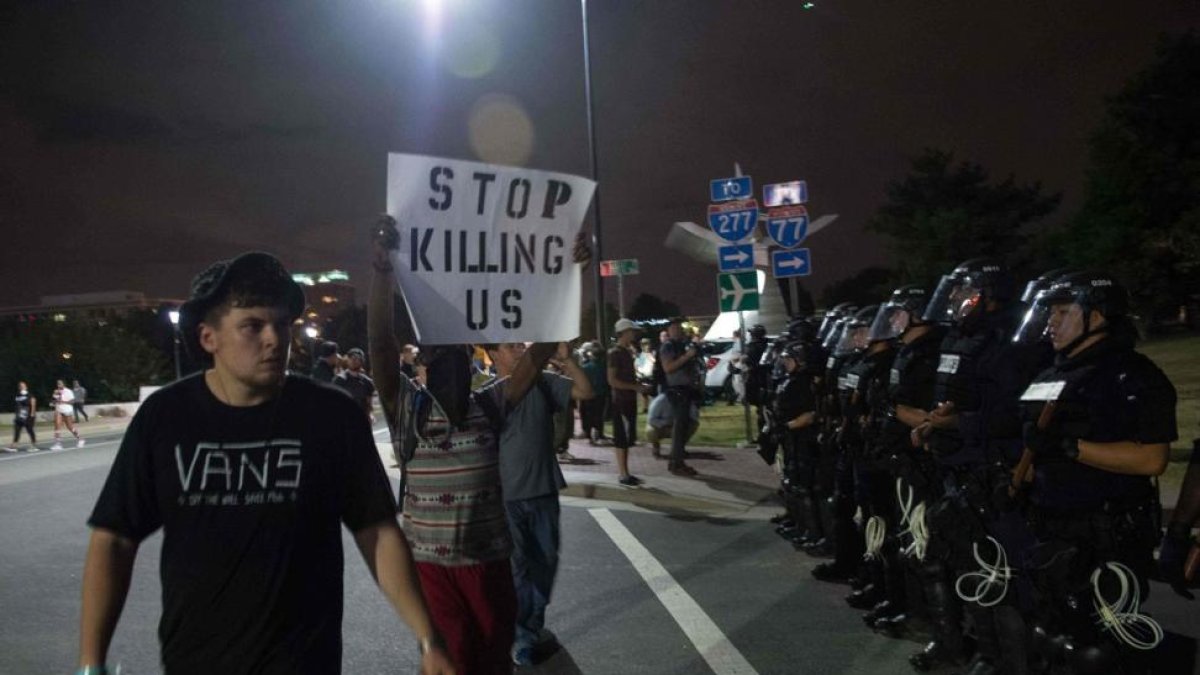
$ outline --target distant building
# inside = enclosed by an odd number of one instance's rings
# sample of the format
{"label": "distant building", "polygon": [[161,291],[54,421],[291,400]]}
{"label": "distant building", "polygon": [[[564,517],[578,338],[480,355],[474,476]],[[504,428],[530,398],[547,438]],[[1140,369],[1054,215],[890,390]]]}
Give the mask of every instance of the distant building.
{"label": "distant building", "polygon": [[355,307],[355,290],[347,273],[340,270],[331,270],[326,272],[308,273],[293,273],[292,278],[302,287],[307,305],[304,318],[306,324],[323,331],[326,323],[334,316],[346,309]]}
{"label": "distant building", "polygon": [[0,308],[0,320],[24,322],[50,321],[55,322],[86,320],[102,325],[109,320],[126,316],[139,311],[157,312],[178,307],[183,301],[179,299],[147,297],[145,293],[132,291],[104,291],[61,295],[41,296],[39,305],[19,306]]}

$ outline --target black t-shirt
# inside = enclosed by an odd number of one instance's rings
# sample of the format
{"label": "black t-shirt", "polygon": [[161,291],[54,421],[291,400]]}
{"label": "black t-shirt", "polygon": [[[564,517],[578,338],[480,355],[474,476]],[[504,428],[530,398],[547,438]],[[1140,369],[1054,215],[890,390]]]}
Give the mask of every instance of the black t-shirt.
{"label": "black t-shirt", "polygon": [[164,609],[158,630],[166,673],[336,673],[340,671],[343,564],[340,523],[354,531],[395,517],[396,506],[367,422],[347,396],[301,377],[289,377],[278,399],[256,406],[238,409],[218,402],[199,373],[159,390],[142,405],[129,427],[88,524],[140,541],[162,526],[164,534],[160,567]]}
{"label": "black t-shirt", "polygon": [[23,422],[30,417],[32,409],[32,395],[28,391],[24,392],[19,392],[15,398],[15,406],[14,413],[16,421]]}
{"label": "black t-shirt", "polygon": [[364,373],[347,370],[333,377],[333,384],[345,390],[360,407],[369,414],[371,409],[371,399],[375,392],[375,386],[372,379]]}

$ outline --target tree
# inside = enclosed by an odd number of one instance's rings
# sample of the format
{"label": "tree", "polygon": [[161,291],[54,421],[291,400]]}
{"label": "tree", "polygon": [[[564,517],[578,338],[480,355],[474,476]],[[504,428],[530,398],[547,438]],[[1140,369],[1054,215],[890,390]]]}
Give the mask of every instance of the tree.
{"label": "tree", "polygon": [[[597,340],[596,329],[595,303],[590,303],[585,306],[581,315],[580,338],[584,340]],[[605,327],[605,333],[610,336],[614,324],[619,317],[619,312],[615,305],[605,302],[604,309],[603,324]]]}
{"label": "tree", "polygon": [[168,362],[158,350],[143,338],[118,325],[99,326],[87,321],[43,322],[12,322],[0,328],[0,391],[15,392],[18,380],[27,382],[32,392],[43,402],[48,401],[56,379],[63,379],[69,384],[72,379],[79,379],[89,391],[89,401],[137,401],[139,386],[167,383],[173,375]]}
{"label": "tree", "polygon": [[1082,208],[1063,231],[1052,234],[1047,248],[1057,249],[1070,265],[1111,270],[1130,290],[1139,309],[1149,318],[1161,321],[1174,316],[1200,293],[1200,125],[1200,37],[1190,32],[1161,38],[1153,62],[1130,79],[1119,93],[1107,101],[1105,118],[1090,139],[1089,165]]}
{"label": "tree", "polygon": [[985,256],[1004,258],[1011,265],[1019,264],[1025,237],[1021,231],[1023,227],[1051,213],[1061,201],[1061,194],[1045,195],[1039,182],[1019,186],[1011,175],[999,182],[991,182],[987,171],[980,165],[964,161],[955,165],[952,153],[928,148],[912,162],[912,172],[902,180],[891,183],[887,189],[888,201],[867,224],[868,229],[890,237],[895,261],[896,282],[932,285],[938,277],[966,259]]}
{"label": "tree", "polygon": [[827,308],[842,302],[852,302],[859,306],[882,303],[897,285],[894,281],[894,272],[888,269],[874,266],[860,270],[857,274],[826,286],[821,295],[822,305]]}
{"label": "tree", "polygon": [[681,309],[675,303],[661,299],[654,295],[647,293],[641,293],[634,300],[628,312],[628,317],[633,320],[664,319],[682,315]]}

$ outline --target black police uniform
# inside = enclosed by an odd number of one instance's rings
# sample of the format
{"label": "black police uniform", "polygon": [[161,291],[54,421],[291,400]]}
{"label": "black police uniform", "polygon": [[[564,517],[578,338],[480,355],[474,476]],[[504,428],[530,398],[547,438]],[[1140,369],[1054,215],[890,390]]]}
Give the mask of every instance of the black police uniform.
{"label": "black police uniform", "polygon": [[796,528],[793,542],[800,545],[809,540],[819,537],[820,522],[816,507],[814,488],[816,465],[816,426],[810,425],[801,429],[786,429],[787,422],[803,414],[815,411],[816,406],[811,377],[802,369],[797,369],[780,381],[776,388],[774,398],[774,419],[778,429],[784,451],[784,492],[789,516]]}
{"label": "black police uniform", "polygon": [[[1032,492],[1030,517],[1039,542],[1030,562],[1037,591],[1037,646],[1051,661],[1065,658],[1077,669],[1091,668],[1097,672],[1137,672],[1137,657],[1099,629],[1092,608],[1091,572],[1110,561],[1122,563],[1132,571],[1144,600],[1148,594],[1147,579],[1153,567],[1152,552],[1158,536],[1159,507],[1156,488],[1149,477],[1118,474],[1066,459],[1038,461],[1035,456],[1035,477]],[[1048,429],[1072,444],[1075,438],[1099,443],[1131,441],[1143,444],[1169,443],[1177,439],[1174,387],[1155,363],[1133,349],[1132,331],[1111,334],[1072,358],[1060,358],[1055,365],[1038,375],[1030,389],[1062,386]],[[1120,592],[1114,574],[1101,574],[1101,590],[1111,602]],[[1026,423],[1035,423],[1045,403],[1032,400],[1025,405]],[[1068,641],[1074,649],[1062,649]]]}

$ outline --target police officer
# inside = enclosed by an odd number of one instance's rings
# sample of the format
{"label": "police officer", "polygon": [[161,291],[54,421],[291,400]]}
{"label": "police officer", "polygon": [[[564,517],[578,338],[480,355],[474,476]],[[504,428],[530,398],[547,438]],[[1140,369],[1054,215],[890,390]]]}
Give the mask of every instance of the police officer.
{"label": "police officer", "polygon": [[880,433],[881,451],[889,456],[893,476],[898,481],[897,511],[907,530],[896,543],[903,548],[903,556],[888,582],[889,589],[904,584],[906,605],[897,604],[895,597],[886,599],[863,618],[874,628],[896,636],[905,632],[907,615],[903,610],[906,606],[910,614],[921,601],[919,568],[925,564],[924,510],[941,492],[934,463],[928,453],[915,451],[910,441],[911,430],[924,423],[927,412],[933,407],[934,389],[940,344],[945,332],[941,326],[924,320],[923,314],[928,301],[928,292],[921,286],[907,285],[895,289],[887,303],[880,310],[871,329],[871,340],[898,340],[899,347],[887,378],[886,412]]}
{"label": "police officer", "polygon": [[833,561],[820,564],[811,572],[817,580],[839,582],[867,581],[861,573],[862,557],[865,551],[862,537],[854,521],[854,516],[859,506],[860,484],[856,479],[855,462],[862,446],[863,432],[860,419],[865,408],[859,388],[860,374],[854,371],[866,354],[870,325],[879,306],[871,305],[844,320],[833,354],[838,359],[836,387],[836,429],[834,433],[836,460],[833,479]]}
{"label": "police officer", "polygon": [[784,492],[789,518],[793,524],[794,533],[790,537],[796,547],[820,535],[820,525],[814,490],[816,467],[816,406],[811,377],[807,372],[805,346],[795,341],[784,347],[779,358],[785,375],[776,387],[773,404],[773,417],[784,452]]}
{"label": "police officer", "polygon": [[945,491],[929,512],[930,553],[935,558],[926,566],[925,591],[936,638],[909,661],[922,671],[963,657],[957,604],[944,587],[954,579],[956,592],[973,623],[977,653],[965,672],[975,675],[998,672],[1027,673],[1028,632],[1021,615],[1021,601],[1028,602],[1028,592],[1018,586],[1010,593],[1005,569],[999,578],[980,568],[977,547],[992,568],[1003,568],[1005,556],[1013,561],[1032,544],[1032,537],[1019,514],[998,509],[992,496],[1008,484],[1008,470],[1018,462],[1021,446],[1021,421],[1017,398],[1044,362],[1046,354],[1038,345],[1014,344],[1011,339],[1026,310],[1016,299],[1016,281],[1000,261],[980,258],[964,262],[943,279],[928,306],[925,316],[954,325],[941,347],[936,402],[919,434],[934,430],[928,442],[937,460]]}
{"label": "police officer", "polygon": [[[1135,591],[1146,598],[1160,507],[1152,478],[1165,471],[1170,443],[1177,439],[1174,387],[1158,367],[1134,349],[1136,331],[1128,317],[1129,303],[1125,290],[1108,274],[1082,271],[1059,279],[1037,302],[1049,308],[1048,336],[1056,355],[1053,366],[1039,374],[1022,398],[1026,403],[1025,441],[1035,464],[1030,516],[1039,542],[1030,562],[1038,594],[1035,644],[1052,665],[1062,663],[1078,673],[1129,673],[1146,672],[1138,656],[1154,646],[1161,637],[1151,619],[1141,616],[1129,601]],[[1124,620],[1118,624],[1110,610],[1121,612]]]}
{"label": "police officer", "polygon": [[769,385],[769,369],[765,369],[761,364],[763,357],[769,346],[767,339],[767,329],[761,324],[755,324],[748,330],[749,338],[745,345],[743,363],[746,370],[745,385],[745,397],[747,402],[755,408],[756,414],[757,429],[763,430],[764,423],[762,407],[766,402]]}
{"label": "police officer", "polygon": [[837,398],[837,381],[845,358],[835,356],[834,352],[845,326],[857,308],[850,303],[840,303],[826,313],[816,336],[809,355],[809,369],[814,372],[814,388],[817,393],[818,441],[818,458],[816,480],[816,494],[823,537],[801,546],[808,553],[815,556],[828,556],[834,553],[835,525],[834,491],[837,457],[837,427],[840,420]]}
{"label": "police officer", "polygon": [[853,447],[855,496],[864,518],[867,559],[863,564],[872,583],[846,597],[847,603],[858,609],[871,609],[863,619],[871,626],[877,618],[902,614],[906,605],[902,570],[896,537],[900,522],[892,479],[890,456],[882,433],[888,410],[887,390],[890,372],[896,351],[893,347],[893,334],[889,331],[872,331],[882,316],[891,312],[883,307],[871,306],[860,311],[852,325],[856,329],[865,323],[867,346],[860,361],[848,371],[847,382],[854,390],[845,406],[847,424],[858,429],[857,446]]}

